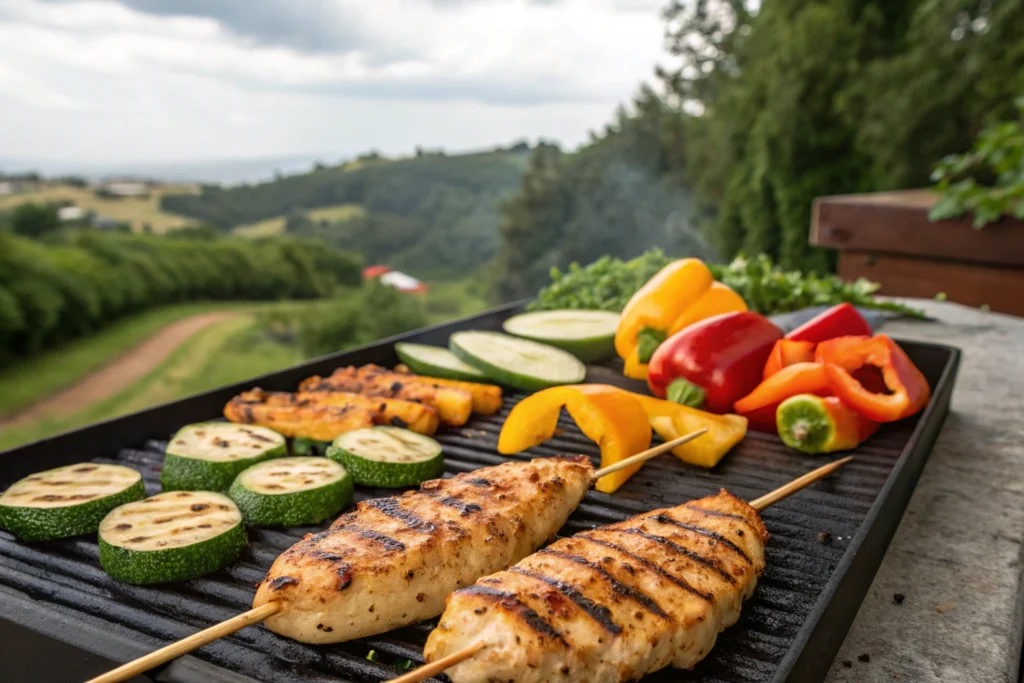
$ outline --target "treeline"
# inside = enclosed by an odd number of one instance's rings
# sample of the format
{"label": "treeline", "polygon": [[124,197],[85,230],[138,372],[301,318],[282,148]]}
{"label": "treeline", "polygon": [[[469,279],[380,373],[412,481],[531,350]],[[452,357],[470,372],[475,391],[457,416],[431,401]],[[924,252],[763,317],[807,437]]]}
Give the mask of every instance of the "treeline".
{"label": "treeline", "polygon": [[355,256],[317,242],[285,238],[250,240],[232,238],[196,239],[82,231],[53,234],[45,241],[36,241],[0,231],[0,367],[59,343],[93,332],[126,314],[169,303],[192,300],[262,300],[328,297],[339,285],[359,285],[362,262]]}
{"label": "treeline", "polygon": [[[406,159],[367,158],[339,167],[322,167],[309,173],[280,178],[272,182],[232,188],[204,187],[199,195],[167,195],[160,201],[163,209],[191,217],[226,229],[278,216],[286,216],[289,233],[317,237],[339,247],[362,253],[368,262],[381,262],[424,278],[441,279],[461,277],[494,257],[499,247],[499,205],[516,191],[531,149],[525,144],[508,149],[465,155],[424,154]],[[364,210],[363,216],[329,224],[302,219],[305,210],[342,204],[359,204]]]}
{"label": "treeline", "polygon": [[[598,251],[625,257],[654,245],[673,253],[696,253],[699,243],[673,241],[688,233],[678,223],[692,222],[724,260],[738,253],[766,254],[788,269],[823,272],[833,269],[832,254],[807,245],[812,200],[822,195],[928,186],[931,167],[946,154],[965,151],[984,123],[1014,117],[1013,100],[1024,92],[1024,3],[981,0],[777,0],[755,4],[739,0],[673,0],[665,12],[669,50],[676,63],[658,72],[659,94],[645,88],[631,109],[574,155],[536,154],[516,196],[503,215],[501,289],[506,297],[529,295],[546,282],[546,268],[591,260]],[[632,193],[621,179],[626,170],[636,179]],[[660,202],[667,195],[671,209]]]}

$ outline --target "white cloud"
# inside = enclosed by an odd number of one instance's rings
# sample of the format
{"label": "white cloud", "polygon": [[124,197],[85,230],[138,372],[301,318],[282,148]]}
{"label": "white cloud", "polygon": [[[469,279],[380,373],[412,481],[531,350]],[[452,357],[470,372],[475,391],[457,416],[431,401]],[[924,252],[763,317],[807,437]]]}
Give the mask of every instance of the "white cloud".
{"label": "white cloud", "polygon": [[[427,0],[323,0],[307,26],[292,16],[285,40],[277,40],[271,31],[279,0],[254,0],[229,6],[266,10],[238,19],[222,4],[205,16],[181,16],[141,0],[38,1],[6,0],[0,10],[0,148],[5,156],[62,159],[80,162],[145,161],[302,153],[345,155],[372,148],[398,153],[418,144],[460,149],[543,135],[574,145],[609,117],[614,106],[631,95],[641,80],[648,78],[660,54],[662,28],[652,0],[564,0],[544,3],[528,0],[431,1]],[[325,19],[348,22],[337,29],[323,25]]]}

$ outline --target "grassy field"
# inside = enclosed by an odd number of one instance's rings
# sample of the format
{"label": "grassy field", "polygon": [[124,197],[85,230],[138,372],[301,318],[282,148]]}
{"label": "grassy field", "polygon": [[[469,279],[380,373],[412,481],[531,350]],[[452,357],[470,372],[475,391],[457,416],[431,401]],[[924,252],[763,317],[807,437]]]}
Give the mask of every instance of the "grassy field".
{"label": "grassy field", "polygon": [[[324,221],[333,222],[340,222],[363,216],[366,212],[360,204],[343,204],[317,208],[307,211],[306,215],[314,222]],[[259,222],[235,227],[233,231],[237,234],[252,237],[273,236],[284,232],[286,217],[282,216],[277,216]]]}
{"label": "grassy field", "polygon": [[0,450],[55,434],[94,422],[111,418],[285,367],[303,360],[297,348],[271,340],[250,314],[216,324],[198,333],[169,356],[166,361],[144,379],[113,397],[95,404],[75,414],[37,421],[27,425],[6,429],[0,435]]}
{"label": "grassy field", "polygon": [[160,199],[164,194],[194,192],[199,191],[196,187],[189,185],[163,185],[152,188],[149,197],[115,199],[97,197],[92,189],[65,185],[51,185],[36,190],[8,195],[0,196],[0,211],[11,209],[20,204],[30,202],[40,203],[69,201],[78,207],[94,211],[99,215],[130,223],[135,231],[143,230],[143,224],[149,224],[154,232],[163,233],[196,221],[187,217],[162,211],[159,205]]}
{"label": "grassy field", "polygon": [[55,349],[21,362],[14,367],[0,372],[0,415],[6,415],[74,383],[92,371],[137,345],[171,322],[190,316],[213,311],[242,310],[275,305],[249,302],[195,302],[169,306],[145,312],[118,322],[90,337],[72,342],[64,347]]}

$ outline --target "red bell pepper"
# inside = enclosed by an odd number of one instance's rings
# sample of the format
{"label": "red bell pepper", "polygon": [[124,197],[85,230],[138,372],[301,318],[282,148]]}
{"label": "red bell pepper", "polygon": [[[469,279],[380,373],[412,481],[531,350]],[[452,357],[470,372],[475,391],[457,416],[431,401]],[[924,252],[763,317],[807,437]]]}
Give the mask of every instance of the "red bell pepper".
{"label": "red bell pepper", "polygon": [[787,334],[786,339],[796,341],[803,341],[818,343],[838,337],[863,335],[871,336],[873,332],[870,326],[851,303],[842,303],[828,309]]}
{"label": "red bell pepper", "polygon": [[[926,379],[902,349],[888,335],[880,334],[873,337],[855,336],[834,339],[818,344],[815,357],[824,364],[832,392],[850,406],[866,417],[879,422],[893,422],[915,414],[927,404],[930,398],[930,388]],[[879,393],[864,385],[854,374],[872,366],[880,369],[888,393]]]}
{"label": "red bell pepper", "polygon": [[766,379],[783,368],[799,362],[813,362],[815,355],[815,343],[810,341],[801,341],[786,339],[780,339],[775,344],[763,371],[763,378]]}
{"label": "red bell pepper", "polygon": [[688,326],[662,343],[651,358],[648,368],[648,382],[652,392],[659,397],[717,413],[728,413],[736,400],[750,392],[761,380],[765,363],[775,342],[782,337],[782,331],[765,317],[749,311],[720,314]]}
{"label": "red bell pepper", "polygon": [[819,396],[827,396],[832,393],[825,369],[821,363],[809,362],[802,362],[785,367],[763,381],[752,391],[734,404],[734,412],[748,418],[750,428],[761,432],[776,433],[776,411],[780,403],[793,396],[800,394],[811,394]]}

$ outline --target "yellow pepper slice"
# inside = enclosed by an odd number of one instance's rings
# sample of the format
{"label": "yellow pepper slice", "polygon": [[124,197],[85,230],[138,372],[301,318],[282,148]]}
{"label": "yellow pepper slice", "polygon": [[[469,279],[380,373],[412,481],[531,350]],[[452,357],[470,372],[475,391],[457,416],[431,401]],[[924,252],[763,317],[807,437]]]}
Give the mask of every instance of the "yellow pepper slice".
{"label": "yellow pepper slice", "polygon": [[668,441],[707,426],[709,432],[697,439],[676,448],[671,452],[684,462],[707,468],[714,467],[730,449],[743,439],[747,430],[747,418],[733,414],[717,415],[672,402],[644,395],[637,395],[646,411],[653,429],[663,440]]}
{"label": "yellow pepper slice", "polygon": [[[503,454],[513,454],[542,443],[554,435],[561,410],[564,406],[584,435],[596,442],[600,446],[602,467],[608,466],[647,449],[650,445],[652,434],[648,415],[637,395],[609,385],[587,384],[551,388],[536,393],[520,401],[506,418],[499,436],[498,451]],[[628,480],[642,465],[638,465],[602,477],[596,484],[597,490],[611,494]]]}

